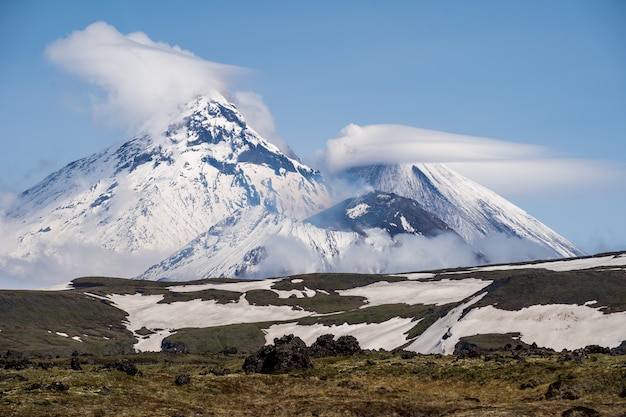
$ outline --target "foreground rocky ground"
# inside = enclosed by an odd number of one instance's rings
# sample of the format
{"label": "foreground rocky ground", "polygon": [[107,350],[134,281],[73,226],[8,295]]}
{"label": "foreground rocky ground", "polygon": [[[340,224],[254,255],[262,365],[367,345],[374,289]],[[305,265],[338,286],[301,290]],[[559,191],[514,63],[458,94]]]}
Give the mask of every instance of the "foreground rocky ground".
{"label": "foreground rocky ground", "polygon": [[[232,350],[219,354],[196,355],[163,353],[150,353],[104,357],[77,354],[72,357],[25,358],[8,352],[0,362],[0,416],[367,416],[626,416],[626,356],[590,349],[573,352],[555,352],[519,346],[490,352],[477,351],[467,346],[452,356],[418,355],[410,352],[362,351],[343,356],[310,355],[310,364],[295,370],[280,369],[278,373],[256,373],[250,365],[252,355],[237,354]],[[275,357],[267,348],[255,360],[264,355]],[[286,356],[294,360],[291,350]],[[243,372],[245,361],[249,372]]]}

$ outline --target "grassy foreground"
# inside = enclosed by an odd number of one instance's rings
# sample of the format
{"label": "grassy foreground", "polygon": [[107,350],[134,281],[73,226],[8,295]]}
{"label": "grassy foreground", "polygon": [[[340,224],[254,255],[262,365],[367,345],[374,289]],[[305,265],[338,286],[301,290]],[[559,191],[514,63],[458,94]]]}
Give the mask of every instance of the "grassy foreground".
{"label": "grassy foreground", "polygon": [[[377,351],[364,353],[351,357],[334,357],[314,360],[314,368],[281,375],[246,374],[241,371],[244,355],[196,355],[149,353],[112,357],[77,356],[82,370],[71,370],[70,358],[32,359],[28,362],[5,359],[0,374],[0,416],[321,416],[626,416],[626,357],[592,353],[581,361],[564,360],[562,352],[517,358],[512,351],[475,358],[460,359],[453,356],[422,355],[410,356]],[[135,365],[139,373],[133,376],[114,366],[127,360]]]}

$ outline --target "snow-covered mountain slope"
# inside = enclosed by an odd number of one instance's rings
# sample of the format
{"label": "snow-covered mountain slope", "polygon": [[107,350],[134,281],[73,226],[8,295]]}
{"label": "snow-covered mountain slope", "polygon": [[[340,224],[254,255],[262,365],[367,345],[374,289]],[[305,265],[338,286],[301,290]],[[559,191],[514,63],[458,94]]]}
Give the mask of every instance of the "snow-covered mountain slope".
{"label": "snow-covered mountain slope", "polygon": [[[224,100],[212,100],[200,97],[187,105],[160,137],[142,136],[70,164],[49,176],[36,186],[24,192],[14,210],[8,212],[7,219],[15,230],[17,241],[8,258],[22,262],[34,261],[47,254],[50,259],[62,259],[63,268],[70,277],[83,272],[79,267],[83,256],[77,249],[77,259],[72,259],[71,245],[78,248],[92,247],[108,250],[108,256],[119,254],[133,254],[142,259],[137,269],[126,274],[135,274],[178,249],[239,209],[252,206],[261,206],[271,212],[302,219],[329,205],[328,192],[318,172],[285,155],[250,128],[235,107]],[[111,273],[111,269],[102,270],[95,268],[85,272],[92,274]],[[11,260],[5,259],[5,265],[10,266]]]}
{"label": "snow-covered mountain slope", "polygon": [[[350,181],[364,184],[375,189],[393,193],[416,200],[426,210],[438,216],[469,243],[482,250],[481,245],[489,238],[497,235],[518,238],[533,245],[528,245],[528,255],[520,253],[521,257],[515,260],[525,260],[554,257],[567,257],[584,255],[574,245],[518,207],[492,191],[464,177],[442,164],[433,163],[381,165],[352,168],[342,174]],[[521,251],[524,245],[518,245],[516,250]]]}
{"label": "snow-covered mountain slope", "polygon": [[414,200],[400,196],[396,194],[377,191],[373,191],[357,197],[347,199],[315,215],[305,219],[305,222],[310,223],[318,227],[346,231],[353,231],[361,233],[365,230],[375,227],[384,229],[392,236],[402,233],[418,234],[424,236],[433,237],[443,233],[455,233],[446,223],[432,213],[426,211]]}
{"label": "snow-covered mountain slope", "polygon": [[254,277],[259,275],[270,276],[261,270],[270,255],[273,261],[270,266],[274,275],[283,275],[295,272],[303,273],[327,270],[339,248],[348,247],[360,238],[356,233],[344,233],[320,229],[257,206],[239,210],[202,233],[181,249],[163,261],[151,267],[137,278],[155,280],[162,279],[180,281],[204,278],[231,277]]}
{"label": "snow-covered mountain slope", "polygon": [[[429,268],[455,267],[480,263],[475,251],[453,231],[426,236],[416,233],[390,234],[382,220],[370,224],[356,231],[317,227],[310,223],[298,221],[257,206],[238,211],[212,227],[166,259],[154,265],[136,278],[140,279],[182,281],[206,278],[232,277],[259,278],[305,273],[336,271],[364,273],[387,273]],[[418,222],[410,214],[412,210],[397,212],[398,206],[393,206],[394,212],[405,219],[407,227],[418,226]],[[445,224],[439,222],[440,226],[445,230]]]}

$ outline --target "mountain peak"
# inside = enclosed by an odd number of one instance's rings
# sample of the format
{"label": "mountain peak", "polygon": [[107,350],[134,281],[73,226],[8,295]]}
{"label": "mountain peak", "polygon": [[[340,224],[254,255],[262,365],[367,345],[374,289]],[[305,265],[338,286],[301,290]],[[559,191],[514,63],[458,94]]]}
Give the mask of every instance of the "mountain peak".
{"label": "mountain peak", "polygon": [[[10,256],[20,262],[38,260],[44,255],[58,258],[65,274],[116,274],[127,276],[138,273],[207,230],[216,223],[242,208],[260,206],[271,212],[298,219],[312,215],[328,205],[330,198],[319,173],[294,159],[290,158],[251,129],[233,104],[207,97],[197,97],[185,106],[162,135],[156,136],[146,134],[69,164],[23,194],[18,208],[7,216],[16,222],[18,244]],[[121,272],[104,265],[77,267],[85,262],[80,256],[63,258],[60,253],[83,253],[86,246],[105,251],[101,259],[113,259],[119,254],[136,254],[135,269],[129,268]]]}
{"label": "mountain peak", "polygon": [[543,257],[566,257],[579,256],[584,254],[571,243],[521,209],[494,192],[468,179],[441,163],[401,164],[375,165],[348,169],[343,175],[348,179],[387,192],[391,192],[417,201],[426,210],[436,214],[470,244],[479,244],[483,241],[496,235],[524,240],[539,246],[528,250],[533,254],[521,255],[520,261],[536,258],[537,249],[541,248]]}

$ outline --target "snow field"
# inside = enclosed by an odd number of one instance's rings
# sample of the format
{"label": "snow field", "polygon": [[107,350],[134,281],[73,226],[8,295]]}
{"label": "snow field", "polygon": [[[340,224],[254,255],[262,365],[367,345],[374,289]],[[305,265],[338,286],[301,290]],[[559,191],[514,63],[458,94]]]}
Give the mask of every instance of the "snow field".
{"label": "snow field", "polygon": [[[532,264],[510,265],[498,265],[482,267],[472,268],[471,271],[490,271],[535,268],[540,268],[555,271],[570,271],[606,267],[626,267],[626,253],[616,255],[609,255],[600,257],[582,258],[566,260],[557,260]],[[466,271],[460,272],[465,273]]]}
{"label": "snow field", "polygon": [[354,336],[359,342],[361,349],[382,349],[391,350],[407,342],[406,335],[410,329],[416,325],[419,321],[413,319],[396,317],[381,323],[366,323],[350,324],[346,323],[339,325],[326,326],[321,324],[307,325],[300,325],[296,323],[290,323],[273,325],[268,328],[263,330],[265,333],[266,344],[271,344],[275,338],[279,338],[286,334],[293,334],[299,337],[309,346],[316,341],[319,336],[326,334],[333,334],[336,338],[346,335]]}
{"label": "snow field", "polygon": [[404,303],[409,305],[426,304],[442,305],[454,302],[458,302],[476,293],[491,284],[493,281],[472,278],[461,280],[445,280],[424,282],[420,281],[406,281],[394,282],[380,281],[366,286],[336,291],[343,296],[361,296],[367,298],[368,303],[366,307],[397,303]]}
{"label": "snow field", "polygon": [[287,306],[260,306],[250,305],[243,294],[237,303],[220,304],[213,300],[204,301],[199,299],[168,304],[156,304],[163,299],[163,295],[143,295],[139,294],[127,295],[120,295],[114,294],[107,297],[116,307],[128,312],[128,322],[126,326],[133,333],[145,326],[148,329],[165,329],[147,339],[142,339],[135,345],[135,349],[150,350],[160,350],[161,341],[171,333],[165,332],[183,328],[198,328],[243,323],[251,323],[265,321],[291,320],[311,315],[313,313],[302,310],[295,310]]}
{"label": "snow field", "polygon": [[466,316],[452,326],[450,337],[444,353],[449,354],[453,352],[454,346],[461,337],[477,334],[520,332],[522,341],[531,345],[534,341],[539,346],[553,349],[557,351],[564,349],[573,350],[593,344],[608,347],[618,347],[622,341],[626,340],[626,312],[603,314],[599,309],[587,306],[554,304],[556,305],[536,305],[516,311],[501,310],[491,306],[474,309],[468,312]]}

